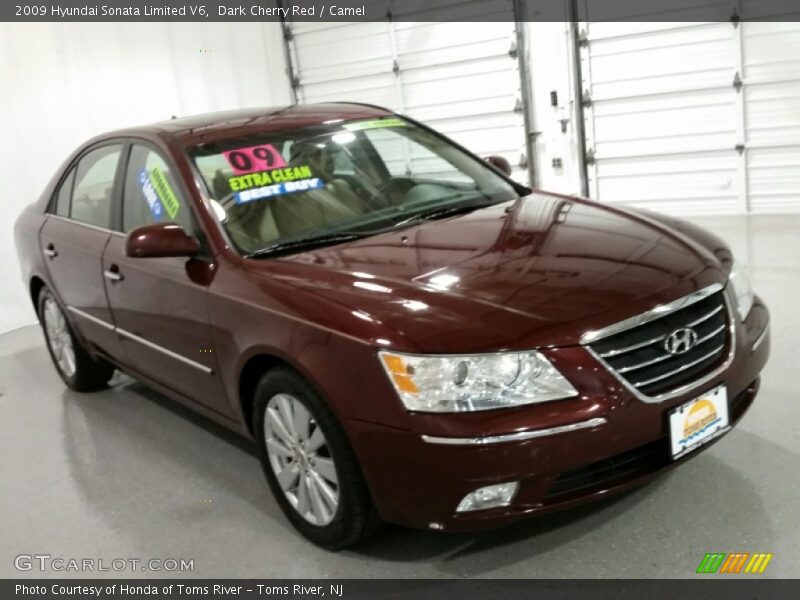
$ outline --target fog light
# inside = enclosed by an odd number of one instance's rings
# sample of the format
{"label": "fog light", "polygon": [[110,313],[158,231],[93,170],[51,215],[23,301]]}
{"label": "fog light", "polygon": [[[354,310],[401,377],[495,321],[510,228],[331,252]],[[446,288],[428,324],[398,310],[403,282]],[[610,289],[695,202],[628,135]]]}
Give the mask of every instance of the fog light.
{"label": "fog light", "polygon": [[462,499],[455,512],[466,512],[491,508],[498,507],[508,506],[513,498],[518,488],[518,482],[505,482],[507,483],[497,484],[480,488],[468,494]]}

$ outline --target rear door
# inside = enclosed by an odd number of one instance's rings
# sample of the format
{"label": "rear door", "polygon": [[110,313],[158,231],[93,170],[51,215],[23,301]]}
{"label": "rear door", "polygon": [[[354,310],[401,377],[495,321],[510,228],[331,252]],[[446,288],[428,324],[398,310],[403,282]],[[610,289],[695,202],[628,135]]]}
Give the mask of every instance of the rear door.
{"label": "rear door", "polygon": [[[128,366],[143,375],[217,412],[228,415],[232,412],[219,377],[208,315],[208,289],[215,272],[215,264],[210,257],[186,258],[129,258],[124,253],[124,236],[111,236],[103,258],[103,271],[107,274],[106,290]],[[143,142],[133,142],[125,169],[117,227],[124,234],[138,227],[158,222],[177,222],[188,233],[203,239],[177,171],[159,150]]]}
{"label": "rear door", "polygon": [[116,356],[120,351],[103,284],[102,255],[108,240],[115,235],[111,230],[112,198],[115,192],[123,143],[116,141],[92,147],[74,164],[62,181],[49,215],[40,233],[40,244],[56,294],[78,333],[107,355]]}

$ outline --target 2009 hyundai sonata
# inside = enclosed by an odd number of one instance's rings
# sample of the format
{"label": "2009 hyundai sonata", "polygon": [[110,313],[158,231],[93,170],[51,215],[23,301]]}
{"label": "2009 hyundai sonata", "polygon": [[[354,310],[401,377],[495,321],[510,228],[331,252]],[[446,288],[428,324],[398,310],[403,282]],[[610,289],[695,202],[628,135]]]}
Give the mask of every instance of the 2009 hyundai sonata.
{"label": "2009 hyundai sonata", "polygon": [[303,535],[324,547],[339,548],[365,538],[381,520],[436,530],[476,530],[602,497],[631,487],[692,456],[729,431],[751,405],[768,352],[768,314],[725,244],[712,234],[681,220],[523,188],[503,172],[501,160],[484,161],[424,125],[377,107],[341,103],[215,114],[109,133],[87,143],[65,162],[40,199],[23,212],[14,230],[23,272],[57,371],[69,387],[83,392],[103,387],[117,368],[258,442],[268,483],[286,516]]}

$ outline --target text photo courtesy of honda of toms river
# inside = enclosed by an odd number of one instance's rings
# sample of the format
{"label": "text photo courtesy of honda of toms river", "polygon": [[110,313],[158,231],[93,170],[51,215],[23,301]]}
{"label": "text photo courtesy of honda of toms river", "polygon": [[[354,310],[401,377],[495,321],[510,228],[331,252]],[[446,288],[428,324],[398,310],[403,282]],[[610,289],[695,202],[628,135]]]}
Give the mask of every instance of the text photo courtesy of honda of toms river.
{"label": "text photo courtesy of honda of toms river", "polygon": [[270,488],[287,518],[308,539],[326,548],[341,548],[366,538],[382,521],[440,531],[476,531],[625,491],[690,458],[731,430],[752,404],[768,354],[768,312],[723,241],[691,223],[655,214],[527,189],[509,178],[497,157],[487,162],[419,122],[375,106],[330,103],[188,117],[107,134],[89,141],[68,159],[38,201],[23,212],[14,229],[23,272],[57,372],[71,389],[90,392],[106,385],[115,369],[125,371],[172,398],[257,442]]}

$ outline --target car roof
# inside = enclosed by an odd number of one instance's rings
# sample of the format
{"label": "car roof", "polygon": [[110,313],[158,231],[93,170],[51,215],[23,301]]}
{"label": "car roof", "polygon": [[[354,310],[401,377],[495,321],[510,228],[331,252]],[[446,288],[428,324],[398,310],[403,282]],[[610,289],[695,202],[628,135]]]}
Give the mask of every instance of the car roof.
{"label": "car roof", "polygon": [[390,116],[394,114],[387,109],[370,105],[343,102],[335,103],[294,105],[276,107],[244,109],[210,113],[185,117],[179,117],[145,126],[129,128],[104,134],[102,138],[133,136],[157,136],[189,146],[231,137],[245,136],[249,134],[270,132],[323,124],[327,121],[339,119],[350,120]]}

